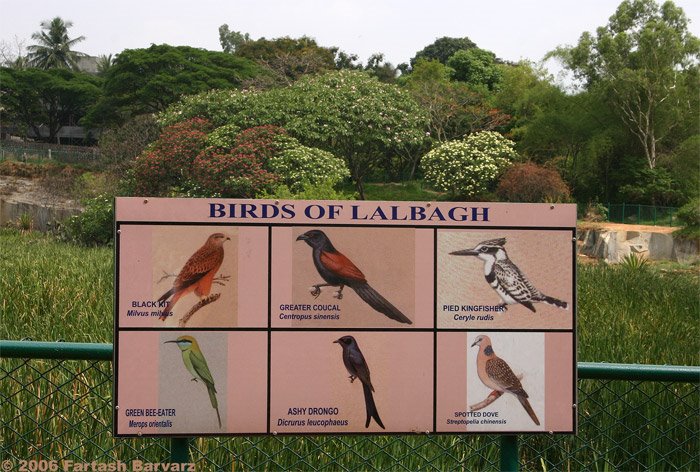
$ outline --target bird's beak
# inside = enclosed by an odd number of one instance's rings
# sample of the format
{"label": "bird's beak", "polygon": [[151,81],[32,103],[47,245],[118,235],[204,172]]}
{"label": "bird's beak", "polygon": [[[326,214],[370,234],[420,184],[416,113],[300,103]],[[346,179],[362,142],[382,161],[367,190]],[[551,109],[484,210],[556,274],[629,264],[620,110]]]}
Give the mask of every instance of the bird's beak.
{"label": "bird's beak", "polygon": [[226,241],[232,240],[231,239],[230,237],[226,237]]}
{"label": "bird's beak", "polygon": [[163,342],[165,343],[177,343],[177,341],[175,340],[170,340],[168,341]]}
{"label": "bird's beak", "polygon": [[473,347],[479,344],[480,341],[476,341],[470,346]]}
{"label": "bird's beak", "polygon": [[305,234],[300,234],[296,239],[296,241],[304,241],[308,240],[308,236]]}
{"label": "bird's beak", "polygon": [[450,255],[465,256],[474,256],[478,254],[478,252],[471,249],[467,249],[463,250],[450,252]]}
{"label": "bird's beak", "polygon": [[340,343],[340,339],[336,339],[338,340],[334,340],[333,343]]}

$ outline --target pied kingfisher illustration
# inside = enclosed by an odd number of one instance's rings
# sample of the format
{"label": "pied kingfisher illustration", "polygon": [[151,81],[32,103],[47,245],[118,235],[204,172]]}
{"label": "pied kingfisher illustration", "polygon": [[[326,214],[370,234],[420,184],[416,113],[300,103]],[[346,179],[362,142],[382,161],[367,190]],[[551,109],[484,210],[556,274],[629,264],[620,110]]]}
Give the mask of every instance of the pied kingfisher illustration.
{"label": "pied kingfisher illustration", "polygon": [[509,258],[504,248],[507,238],[499,238],[481,242],[472,249],[468,249],[451,252],[450,255],[465,256],[475,256],[484,261],[484,273],[486,281],[497,293],[503,301],[499,306],[505,306],[519,303],[533,312],[537,311],[532,303],[543,302],[564,309],[568,308],[567,302],[545,295],[536,288]]}

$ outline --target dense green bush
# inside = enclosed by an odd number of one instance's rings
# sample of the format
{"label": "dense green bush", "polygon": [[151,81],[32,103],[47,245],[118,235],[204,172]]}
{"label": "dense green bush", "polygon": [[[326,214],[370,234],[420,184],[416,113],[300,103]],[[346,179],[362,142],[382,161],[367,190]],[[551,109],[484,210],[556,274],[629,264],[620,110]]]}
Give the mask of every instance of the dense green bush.
{"label": "dense green bush", "polygon": [[528,202],[532,203],[543,202],[561,202],[570,200],[570,190],[557,171],[540,166],[533,163],[522,163],[512,165],[504,174],[499,183],[496,191],[498,196],[502,200],[512,202]]}
{"label": "dense green bush", "polygon": [[449,141],[432,150],[422,158],[421,164],[426,181],[438,190],[448,192],[453,196],[474,197],[489,191],[499,176],[511,163],[517,156],[514,146],[514,142],[505,138],[497,132],[485,131],[470,135],[462,140]]}
{"label": "dense green bush", "polygon": [[678,232],[676,234],[682,237],[700,240],[700,197],[696,197],[679,209],[677,215],[678,219],[683,223],[683,228]]}
{"label": "dense green bush", "polygon": [[101,195],[94,198],[89,199],[84,202],[84,209],[80,214],[70,217],[64,224],[62,238],[72,242],[88,246],[103,245],[110,244],[113,240],[114,217],[113,202],[112,197],[105,195]]}

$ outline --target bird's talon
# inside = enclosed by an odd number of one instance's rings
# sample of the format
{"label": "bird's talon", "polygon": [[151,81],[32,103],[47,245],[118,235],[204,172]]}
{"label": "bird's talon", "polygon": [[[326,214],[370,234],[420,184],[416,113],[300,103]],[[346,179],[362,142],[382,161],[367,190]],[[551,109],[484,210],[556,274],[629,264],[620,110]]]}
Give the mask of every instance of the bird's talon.
{"label": "bird's talon", "polygon": [[343,297],[342,291],[337,291],[333,293],[333,298],[335,298],[339,300],[341,300]]}
{"label": "bird's talon", "polygon": [[321,290],[319,286],[313,286],[309,288],[310,294],[316,298],[320,295],[321,291]]}

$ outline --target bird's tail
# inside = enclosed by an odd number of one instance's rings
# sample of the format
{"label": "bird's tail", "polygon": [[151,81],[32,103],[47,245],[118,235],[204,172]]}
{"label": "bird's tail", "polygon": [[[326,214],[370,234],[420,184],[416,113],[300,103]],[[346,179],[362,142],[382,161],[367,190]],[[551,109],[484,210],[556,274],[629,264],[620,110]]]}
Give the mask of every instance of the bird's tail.
{"label": "bird's tail", "polygon": [[373,396],[371,388],[373,388],[363,382],[363,390],[365,399],[366,409],[366,421],[365,428],[368,428],[371,419],[374,418],[377,424],[383,429],[385,428],[379,416]]}
{"label": "bird's tail", "polygon": [[[179,297],[176,295],[173,299],[168,302],[162,313],[164,314],[159,317],[160,321],[165,321],[168,317],[167,313],[171,312],[172,307]],[[174,287],[173,287],[159,298],[157,302],[161,302],[166,300],[177,291]]]}
{"label": "bird's tail", "polygon": [[367,283],[352,287],[359,296],[374,309],[382,313],[388,317],[402,323],[411,324],[413,322],[369,285]]}
{"label": "bird's tail", "polygon": [[564,309],[568,309],[568,303],[564,301],[545,295],[542,295],[541,301],[560,308]]}
{"label": "bird's tail", "polygon": [[539,426],[541,424],[540,423],[536,415],[527,398],[523,396],[519,395],[517,395],[517,397],[521,404],[535,424]]}
{"label": "bird's tail", "polygon": [[214,385],[207,384],[207,388],[210,400],[212,406],[216,411],[219,427],[220,429],[222,426],[222,424],[220,415],[218,407],[218,402],[216,396],[216,390]]}

